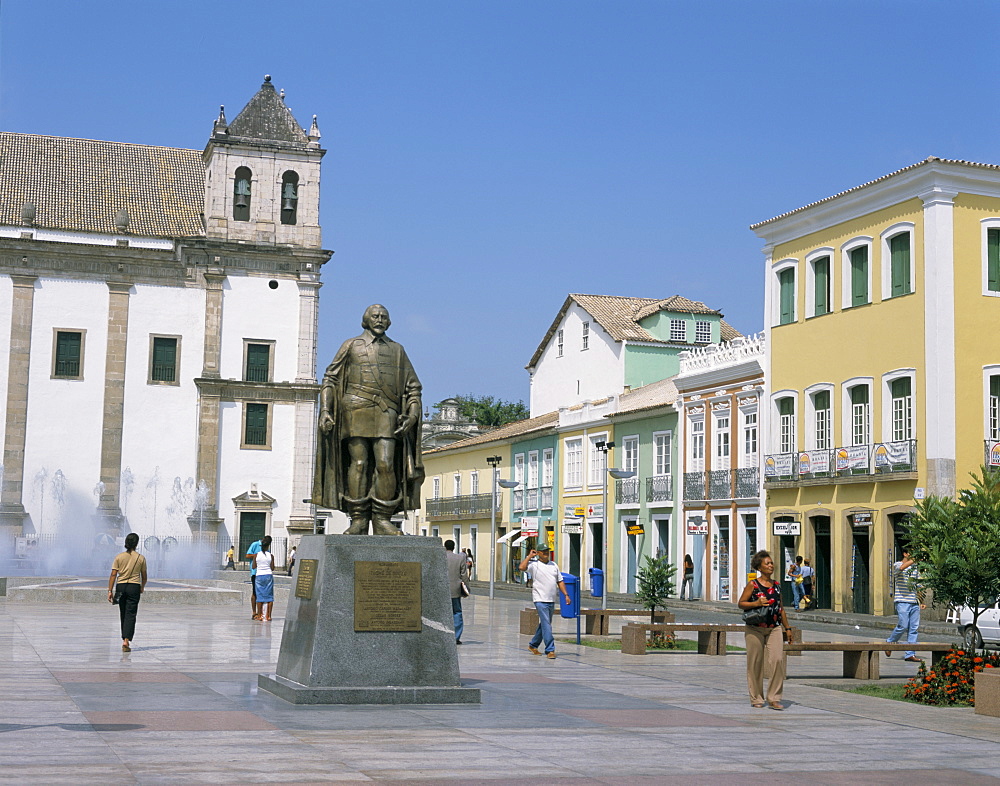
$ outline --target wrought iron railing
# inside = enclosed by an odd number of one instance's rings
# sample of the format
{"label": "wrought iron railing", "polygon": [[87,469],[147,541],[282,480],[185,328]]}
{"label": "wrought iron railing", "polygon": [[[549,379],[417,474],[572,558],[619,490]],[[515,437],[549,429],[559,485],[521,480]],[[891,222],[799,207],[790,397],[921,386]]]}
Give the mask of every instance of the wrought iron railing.
{"label": "wrought iron railing", "polygon": [[646,502],[661,502],[673,500],[673,480],[671,475],[659,475],[646,478]]}
{"label": "wrought iron railing", "polygon": [[847,446],[826,450],[812,450],[796,453],[772,454],[765,456],[765,482],[786,481],[800,481],[833,477],[839,478],[858,477],[864,478],[916,471],[917,440],[903,440],[892,442]]}
{"label": "wrought iron railing", "polygon": [[724,469],[722,470],[712,470],[709,474],[709,499],[732,499],[732,486],[730,470]]}
{"label": "wrought iron railing", "polygon": [[553,486],[543,486],[541,489],[541,496],[540,509],[552,509],[553,505]]}
{"label": "wrought iron railing", "polygon": [[684,474],[684,498],[688,500],[706,500],[706,472],[692,472]]}
{"label": "wrought iron railing", "polygon": [[538,488],[530,488],[526,490],[526,510],[532,510],[530,511],[538,510],[538,502],[539,492]]}
{"label": "wrought iron railing", "polygon": [[490,494],[477,494],[427,499],[426,504],[428,518],[441,518],[448,517],[457,518],[488,515],[492,512],[492,500]]}
{"label": "wrought iron railing", "polygon": [[638,505],[640,501],[639,488],[639,478],[617,479],[615,495],[616,504]]}
{"label": "wrought iron railing", "polygon": [[760,494],[759,475],[759,467],[742,467],[733,470],[735,490],[735,499],[757,498]]}

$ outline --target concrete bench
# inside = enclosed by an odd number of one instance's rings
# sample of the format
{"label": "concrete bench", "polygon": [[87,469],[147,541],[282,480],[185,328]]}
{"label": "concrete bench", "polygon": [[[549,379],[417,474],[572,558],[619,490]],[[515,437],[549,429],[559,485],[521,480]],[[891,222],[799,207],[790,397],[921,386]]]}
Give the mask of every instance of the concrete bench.
{"label": "concrete bench", "polygon": [[745,624],[729,624],[713,623],[707,624],[685,623],[663,623],[659,624],[643,623],[629,623],[622,628],[622,654],[644,655],[646,651],[648,632],[677,633],[687,631],[698,632],[698,654],[726,656],[726,635],[728,631],[741,632],[745,630]]}
{"label": "concrete bench", "polygon": [[[585,621],[585,633],[591,635],[610,635],[610,617],[615,616],[625,616],[648,617],[649,612],[642,610],[600,609],[581,609],[580,613]],[[533,635],[539,623],[535,607],[523,609],[520,613],[519,624],[520,635]],[[672,613],[664,611],[658,611],[655,618],[658,622],[669,623],[675,621]],[[558,606],[554,612],[558,615]]]}
{"label": "concrete bench", "polygon": [[975,714],[1000,717],[1000,670],[994,669],[988,669],[976,673],[974,685],[975,703]]}
{"label": "concrete bench", "polygon": [[907,651],[930,652],[932,656],[932,667],[936,666],[945,653],[951,650],[952,645],[940,643],[832,642],[798,642],[785,644],[784,649],[786,654],[799,654],[806,651],[817,652],[843,652],[843,677],[867,680],[876,680],[880,678],[880,659],[884,651],[901,652]]}

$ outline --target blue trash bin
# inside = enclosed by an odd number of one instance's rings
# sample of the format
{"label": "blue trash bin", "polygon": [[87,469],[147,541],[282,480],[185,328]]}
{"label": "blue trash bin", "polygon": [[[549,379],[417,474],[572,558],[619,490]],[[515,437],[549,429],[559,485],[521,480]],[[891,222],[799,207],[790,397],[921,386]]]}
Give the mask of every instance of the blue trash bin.
{"label": "blue trash bin", "polygon": [[591,597],[603,597],[604,591],[604,572],[602,569],[594,568],[590,568],[589,572],[591,584]]}
{"label": "blue trash bin", "polygon": [[566,573],[562,573],[562,579],[570,599],[569,604],[560,593],[560,613],[561,617],[571,619],[575,618],[579,616],[580,602],[580,585],[579,578],[574,575]]}

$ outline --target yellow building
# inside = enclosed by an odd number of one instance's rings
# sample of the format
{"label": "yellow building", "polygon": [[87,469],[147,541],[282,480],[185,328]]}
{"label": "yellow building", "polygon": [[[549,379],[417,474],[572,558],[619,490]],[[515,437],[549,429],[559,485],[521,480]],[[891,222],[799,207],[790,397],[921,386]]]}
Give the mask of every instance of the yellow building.
{"label": "yellow building", "polygon": [[492,431],[424,452],[425,481],[422,487],[422,509],[415,513],[412,528],[415,534],[454,540],[458,550],[471,548],[476,562],[473,579],[489,581],[491,514],[496,504],[495,580],[504,582],[518,578],[512,566],[515,556],[520,557],[520,546],[532,546],[534,541],[526,538],[515,546],[521,527],[519,520],[524,510],[512,515],[512,493],[498,487],[495,503],[491,496],[494,474],[491,459],[496,460],[497,479],[512,479],[516,473],[510,448],[515,442],[552,429],[556,419],[555,413],[508,424]]}
{"label": "yellow building", "polygon": [[1000,167],[932,157],[881,178],[751,227],[766,243],[765,319],[767,336],[765,474],[767,541],[783,570],[796,553],[812,558],[816,573],[819,605],[845,611],[892,613],[887,570],[898,553],[913,500],[927,494],[953,495],[991,454],[1000,462],[1000,346],[992,339],[1000,320]]}

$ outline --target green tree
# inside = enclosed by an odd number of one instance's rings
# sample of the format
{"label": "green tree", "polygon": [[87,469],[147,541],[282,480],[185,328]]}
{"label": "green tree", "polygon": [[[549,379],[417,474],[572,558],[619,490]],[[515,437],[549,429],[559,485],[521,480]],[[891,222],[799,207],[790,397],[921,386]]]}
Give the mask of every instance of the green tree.
{"label": "green tree", "polygon": [[636,575],[637,588],[635,593],[636,599],[642,606],[650,611],[650,621],[654,623],[656,608],[666,608],[666,600],[673,593],[674,587],[673,578],[676,572],[676,566],[669,563],[666,557],[655,558],[646,556],[645,563]]}
{"label": "green tree", "polygon": [[971,489],[960,490],[956,499],[933,496],[917,503],[917,511],[908,518],[909,551],[917,564],[922,584],[932,589],[937,599],[956,606],[967,606],[972,611],[974,628],[984,607],[990,606],[1000,598],[1000,474],[983,466],[981,478],[973,473]]}
{"label": "green tree", "polygon": [[523,401],[513,402],[504,401],[487,395],[479,396],[469,394],[455,397],[459,404],[459,412],[465,417],[477,423],[483,429],[493,429],[511,422],[524,419],[530,415]]}

